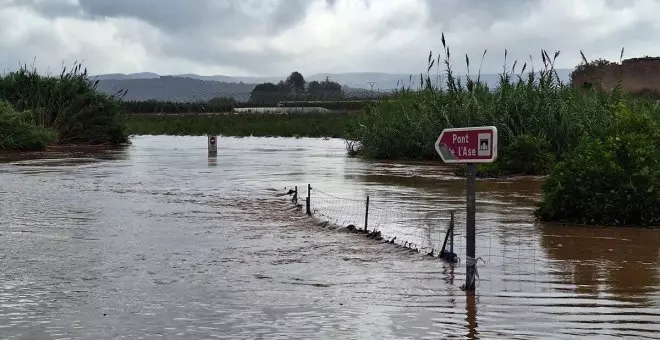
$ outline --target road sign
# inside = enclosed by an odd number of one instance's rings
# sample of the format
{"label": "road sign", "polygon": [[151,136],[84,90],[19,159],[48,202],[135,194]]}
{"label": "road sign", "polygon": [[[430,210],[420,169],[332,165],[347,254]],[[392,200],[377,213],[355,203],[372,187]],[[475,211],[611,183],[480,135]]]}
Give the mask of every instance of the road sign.
{"label": "road sign", "polygon": [[490,163],[495,161],[497,157],[497,129],[493,126],[482,126],[480,127],[472,127],[444,129],[435,143],[435,148],[445,163],[462,163],[467,164],[466,198],[466,281],[464,288],[467,292],[475,292],[476,266],[476,230],[475,226],[476,204],[476,163]]}
{"label": "road sign", "polygon": [[483,126],[481,127],[451,128],[443,130],[435,144],[435,149],[445,163],[490,163],[495,161],[497,157],[497,128],[493,126]]}
{"label": "road sign", "polygon": [[210,156],[215,156],[217,153],[217,146],[216,142],[217,140],[216,136],[209,136],[208,139],[208,152]]}

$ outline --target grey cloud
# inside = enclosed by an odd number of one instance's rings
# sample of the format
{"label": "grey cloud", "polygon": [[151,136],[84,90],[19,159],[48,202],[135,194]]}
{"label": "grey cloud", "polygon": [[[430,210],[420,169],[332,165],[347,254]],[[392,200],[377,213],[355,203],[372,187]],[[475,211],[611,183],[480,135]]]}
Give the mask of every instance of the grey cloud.
{"label": "grey cloud", "polygon": [[220,34],[227,37],[236,37],[254,33],[265,34],[274,34],[295,24],[304,18],[312,1],[300,0],[197,0],[193,1],[171,0],[80,0],[80,4],[85,13],[93,17],[128,17],[142,20],[168,33],[189,32],[199,32],[216,35]]}
{"label": "grey cloud", "polygon": [[[90,20],[109,18],[129,18],[135,21],[118,23],[116,40],[127,41],[131,46],[144,49],[148,55],[144,60],[174,64],[182,60],[195,65],[214,67],[220,66],[264,74],[282,74],[301,67],[292,60],[320,72],[334,72],[333,68],[356,71],[424,72],[428,50],[441,53],[440,32],[445,33],[459,72],[464,72],[464,57],[467,52],[472,60],[471,71],[477,69],[483,49],[489,50],[481,70],[496,71],[501,70],[504,48],[509,49],[509,63],[516,58],[522,64],[532,54],[538,66],[541,47],[551,53],[561,48],[560,63],[566,60],[568,65],[579,62],[579,48],[589,57],[617,58],[622,44],[633,53],[646,53],[638,49],[659,30],[652,22],[640,20],[605,37],[593,33],[603,29],[603,24],[593,21],[580,21],[573,16],[538,16],[542,4],[551,0],[423,0],[428,11],[424,23],[428,31],[419,31],[424,40],[396,42],[403,47],[396,51],[375,53],[369,46],[346,46],[347,50],[358,48],[348,60],[340,60],[343,51],[338,51],[337,56],[319,55],[312,50],[305,59],[293,50],[277,50],[268,46],[268,39],[306,19],[313,4],[319,4],[329,10],[340,11],[340,0],[80,0],[76,1],[62,0],[0,0],[0,11],[11,6],[29,7],[47,18],[67,16]],[[112,57],[104,46],[81,45],[76,51],[67,51],[55,32],[41,26],[38,35],[28,32],[20,42],[4,45],[0,68],[11,67],[17,61],[48,58],[51,54],[61,58],[83,54],[86,60],[105,66]],[[402,11],[396,15],[386,15],[379,20],[375,31],[370,28],[366,34],[385,41],[399,28],[417,27],[422,19],[417,12],[406,17]],[[265,42],[257,51],[242,51],[231,47],[243,39]],[[615,11],[635,4],[628,0],[604,0]],[[368,8],[378,6],[380,0],[346,0],[366,3]],[[528,19],[533,13],[539,22],[530,25]],[[0,38],[3,30],[11,32],[0,22]],[[144,33],[129,27],[146,27]],[[521,30],[522,21],[528,26]],[[355,30],[355,36],[364,33]],[[59,64],[60,60],[48,60]],[[300,32],[302,38],[306,32]]]}
{"label": "grey cloud", "polygon": [[80,9],[77,5],[67,0],[6,0],[4,4],[1,0],[0,3],[1,7],[18,6],[29,7],[40,13],[42,15],[48,18],[53,18],[66,16],[67,17],[79,15]]}
{"label": "grey cloud", "polygon": [[425,0],[426,4],[429,9],[429,15],[432,26],[441,26],[447,29],[455,30],[459,30],[463,28],[487,28],[499,21],[506,21],[512,19],[523,18],[541,2],[540,0],[497,0],[493,1],[473,0]]}
{"label": "grey cloud", "polygon": [[[170,57],[176,57],[208,64],[218,64],[237,67],[256,72],[272,72],[272,68],[288,57],[272,49],[264,48],[264,52],[242,52],[233,50],[227,46],[218,46],[211,42],[220,39],[229,41],[252,36],[272,36],[292,26],[305,19],[308,11],[313,2],[308,0],[127,0],[79,0],[79,7],[72,5],[65,0],[44,1],[40,0],[20,0],[20,5],[30,7],[48,17],[68,15],[76,15],[90,19],[115,18],[131,18],[145,22],[164,33],[164,39],[160,41],[141,41],[153,53],[161,53]],[[325,0],[330,5],[334,5],[335,1]],[[14,5],[18,4],[19,0],[14,0]]]}
{"label": "grey cloud", "polygon": [[221,45],[211,45],[195,39],[173,39],[161,46],[162,51],[165,55],[178,57],[199,62],[206,64],[215,64],[232,66],[264,74],[269,74],[281,64],[285,63],[288,59],[288,55],[276,50],[265,47],[262,52],[254,53],[231,50]]}

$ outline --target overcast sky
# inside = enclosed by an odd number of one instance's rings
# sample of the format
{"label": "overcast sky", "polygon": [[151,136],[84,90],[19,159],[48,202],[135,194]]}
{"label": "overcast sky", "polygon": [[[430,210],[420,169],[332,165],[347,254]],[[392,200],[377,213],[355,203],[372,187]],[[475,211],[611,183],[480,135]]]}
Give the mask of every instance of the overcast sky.
{"label": "overcast sky", "polygon": [[581,48],[589,58],[619,59],[621,47],[625,47],[625,57],[660,56],[660,1],[652,0],[285,0],[0,0],[0,70],[14,70],[21,63],[33,64],[41,71],[58,72],[62,66],[81,60],[91,74],[112,73],[155,72],[161,74],[194,73],[203,74],[278,76],[297,70],[306,75],[317,73],[364,72],[417,73],[425,71],[429,49],[441,53],[440,34],[444,32],[459,72],[465,72],[464,57],[467,52],[477,66],[484,48],[488,50],[483,66],[483,71],[496,72],[502,69],[504,48],[509,50],[510,59],[529,60],[529,54],[539,62],[542,47],[551,53],[562,50],[556,66],[569,69],[578,63]]}

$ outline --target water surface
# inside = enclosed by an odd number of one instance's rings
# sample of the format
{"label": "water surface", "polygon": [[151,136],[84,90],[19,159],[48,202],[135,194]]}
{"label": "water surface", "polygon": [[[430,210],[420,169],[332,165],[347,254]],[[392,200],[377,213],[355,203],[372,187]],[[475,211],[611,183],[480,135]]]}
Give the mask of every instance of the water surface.
{"label": "water surface", "polygon": [[[0,168],[0,339],[126,339],[179,338],[396,339],[479,338],[485,339],[594,338],[660,338],[660,274],[658,269],[660,234],[658,230],[578,227],[534,223],[532,214],[542,180],[533,178],[478,181],[477,254],[480,259],[477,295],[467,297],[460,287],[465,281],[464,181],[436,164],[376,162],[346,157],[342,140],[266,138],[218,138],[218,158],[208,159],[204,137],[135,136],[133,145],[123,150],[6,157]],[[426,254],[440,249],[451,211],[455,211],[456,233],[454,249],[462,261],[454,266]],[[379,242],[319,223],[364,226],[365,196],[370,196],[368,228],[377,228],[388,240],[395,237],[394,244]],[[312,185],[311,202],[314,218],[309,218],[281,194],[298,185],[302,203],[308,183]]]}

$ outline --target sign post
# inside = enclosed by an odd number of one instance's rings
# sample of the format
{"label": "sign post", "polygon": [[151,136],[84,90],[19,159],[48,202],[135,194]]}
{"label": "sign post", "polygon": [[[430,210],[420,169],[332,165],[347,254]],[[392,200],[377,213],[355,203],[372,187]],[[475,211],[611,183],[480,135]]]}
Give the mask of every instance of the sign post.
{"label": "sign post", "polygon": [[435,149],[445,163],[453,164],[457,163],[466,164],[467,168],[466,197],[466,277],[465,290],[472,293],[475,289],[476,269],[476,229],[475,225],[476,205],[476,163],[490,163],[495,161],[497,157],[497,129],[493,126],[484,126],[482,127],[473,127],[444,129],[435,144]]}
{"label": "sign post", "polygon": [[213,157],[217,156],[217,137],[215,136],[208,136],[208,153],[209,157]]}

